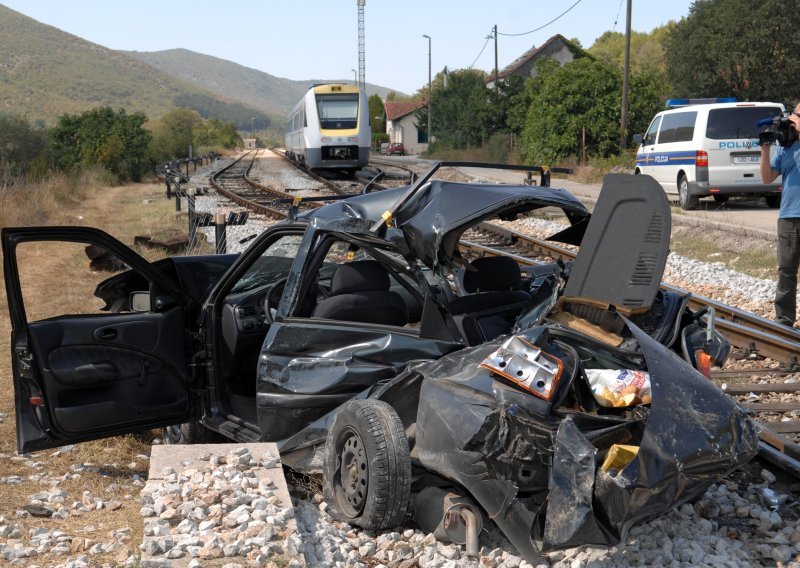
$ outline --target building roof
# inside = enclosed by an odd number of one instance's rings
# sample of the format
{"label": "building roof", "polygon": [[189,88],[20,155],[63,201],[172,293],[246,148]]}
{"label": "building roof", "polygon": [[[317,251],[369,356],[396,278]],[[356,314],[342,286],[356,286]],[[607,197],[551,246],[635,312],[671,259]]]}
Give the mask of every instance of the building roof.
{"label": "building roof", "polygon": [[498,72],[498,77],[491,75],[487,78],[487,82],[491,82],[499,78],[505,78],[513,74],[524,64],[530,60],[536,59],[550,46],[555,42],[560,41],[574,52],[579,48],[560,34],[556,34],[538,47],[533,47],[524,53],[507,66]]}
{"label": "building roof", "polygon": [[413,100],[414,101],[392,102],[388,102],[384,103],[387,120],[396,120],[417,110],[425,105],[425,101]]}

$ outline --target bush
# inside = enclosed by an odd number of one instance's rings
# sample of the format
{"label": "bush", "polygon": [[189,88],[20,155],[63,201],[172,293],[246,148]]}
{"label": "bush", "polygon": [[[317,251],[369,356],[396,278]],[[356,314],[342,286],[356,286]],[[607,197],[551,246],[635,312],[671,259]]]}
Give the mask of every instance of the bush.
{"label": "bush", "polygon": [[448,161],[470,161],[513,164],[521,163],[513,146],[518,138],[514,135],[506,132],[499,132],[492,135],[486,143],[479,147],[474,147],[463,149],[456,148],[439,141],[432,143],[423,155],[426,158]]}

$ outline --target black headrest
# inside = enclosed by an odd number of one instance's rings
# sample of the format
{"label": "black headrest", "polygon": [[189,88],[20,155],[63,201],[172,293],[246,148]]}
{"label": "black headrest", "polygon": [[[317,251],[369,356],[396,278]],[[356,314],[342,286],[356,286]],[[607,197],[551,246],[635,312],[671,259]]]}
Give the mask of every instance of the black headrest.
{"label": "black headrest", "polygon": [[520,266],[512,259],[508,257],[492,256],[478,258],[471,263],[475,270],[465,270],[463,281],[464,289],[469,293],[492,291],[513,290],[518,288],[521,280]]}
{"label": "black headrest", "polygon": [[387,271],[375,260],[361,260],[339,265],[333,275],[331,282],[331,294],[336,295],[367,291],[390,290],[390,281]]}

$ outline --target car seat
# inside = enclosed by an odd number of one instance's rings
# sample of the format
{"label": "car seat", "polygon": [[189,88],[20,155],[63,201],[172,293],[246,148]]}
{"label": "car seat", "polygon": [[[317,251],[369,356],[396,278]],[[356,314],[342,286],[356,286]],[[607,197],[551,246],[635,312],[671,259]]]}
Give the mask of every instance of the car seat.
{"label": "car seat", "polygon": [[408,309],[404,300],[399,294],[390,290],[390,278],[385,268],[375,260],[362,260],[339,265],[332,275],[330,296],[317,304],[312,313],[312,317],[386,325],[403,326],[408,323]]}
{"label": "car seat", "polygon": [[510,257],[483,257],[471,262],[473,270],[466,271],[463,276],[463,287],[468,294],[457,298],[447,304],[447,309],[469,345],[476,345],[510,331],[520,312],[530,299],[529,292],[518,289],[521,281],[520,266]]}

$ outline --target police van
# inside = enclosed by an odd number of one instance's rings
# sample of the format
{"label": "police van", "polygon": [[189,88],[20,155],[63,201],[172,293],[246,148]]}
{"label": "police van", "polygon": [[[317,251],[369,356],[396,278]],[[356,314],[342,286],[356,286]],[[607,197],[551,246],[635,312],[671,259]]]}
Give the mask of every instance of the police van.
{"label": "police van", "polygon": [[766,102],[732,102],[736,99],[672,99],[667,101],[668,110],[657,113],[644,135],[635,135],[633,140],[641,145],[637,149],[635,174],[648,174],[658,181],[668,195],[676,195],[682,208],[686,210],[698,209],[700,197],[711,196],[718,202],[726,202],[731,195],[763,195],[769,207],[777,207],[780,202],[780,176],[773,184],[763,184],[760,175],[760,152],[758,138],[760,120],[777,116],[785,110],[782,104]]}

